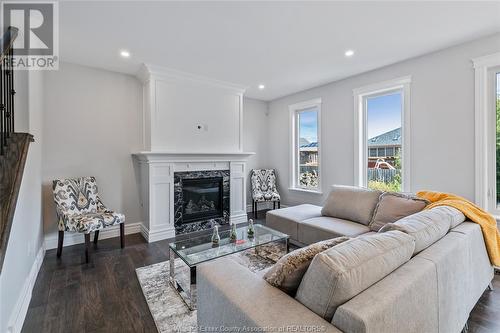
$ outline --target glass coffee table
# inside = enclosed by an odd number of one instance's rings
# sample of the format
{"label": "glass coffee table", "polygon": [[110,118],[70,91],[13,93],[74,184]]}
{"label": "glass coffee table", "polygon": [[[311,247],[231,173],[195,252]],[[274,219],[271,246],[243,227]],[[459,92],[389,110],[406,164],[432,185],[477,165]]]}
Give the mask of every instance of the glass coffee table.
{"label": "glass coffee table", "polygon": [[[285,243],[286,254],[289,250],[289,236],[280,232],[259,224],[254,224],[254,238],[249,238],[247,234],[247,227],[243,227],[237,228],[237,242],[231,242],[229,238],[230,230],[223,231],[219,232],[220,240],[218,246],[212,246],[212,233],[174,242],[169,244],[170,252],[170,275],[169,279],[170,283],[179,294],[190,310],[196,309],[196,267],[201,263],[205,262],[253,248],[258,254],[258,247],[262,245],[274,242],[281,242]],[[189,267],[188,285],[182,286],[180,282],[176,279],[175,268],[175,258],[178,257]]]}

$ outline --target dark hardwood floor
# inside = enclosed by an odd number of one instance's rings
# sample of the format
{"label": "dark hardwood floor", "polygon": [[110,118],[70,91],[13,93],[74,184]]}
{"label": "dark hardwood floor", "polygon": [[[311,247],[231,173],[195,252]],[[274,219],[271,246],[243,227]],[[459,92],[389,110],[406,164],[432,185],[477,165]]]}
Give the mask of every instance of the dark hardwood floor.
{"label": "dark hardwood floor", "polygon": [[[136,268],[168,260],[168,240],[147,244],[140,234],[126,235],[126,248],[120,249],[120,238],[100,240],[97,249],[91,250],[91,260],[89,264],[85,264],[83,244],[63,248],[62,258],[57,261],[55,249],[47,251],[33,291],[32,298],[23,328],[23,332],[48,332],[52,333],[63,332],[156,332],[156,328],[143,295],[135,273]],[[493,333],[500,332],[500,275],[496,275],[494,280],[495,292],[486,290],[471,314],[469,322],[469,332]],[[263,223],[263,211],[256,222]]]}

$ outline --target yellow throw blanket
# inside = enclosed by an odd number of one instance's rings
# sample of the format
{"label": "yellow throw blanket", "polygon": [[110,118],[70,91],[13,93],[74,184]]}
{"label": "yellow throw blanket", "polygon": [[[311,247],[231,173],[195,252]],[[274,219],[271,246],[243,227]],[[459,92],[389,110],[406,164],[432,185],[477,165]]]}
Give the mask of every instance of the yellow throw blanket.
{"label": "yellow throw blanket", "polygon": [[494,217],[466,199],[456,195],[438,192],[426,191],[417,192],[417,196],[421,198],[426,199],[431,202],[425,209],[430,209],[437,206],[450,206],[459,210],[468,218],[472,221],[480,225],[490,261],[495,266],[500,266],[500,234],[497,227],[496,221]]}

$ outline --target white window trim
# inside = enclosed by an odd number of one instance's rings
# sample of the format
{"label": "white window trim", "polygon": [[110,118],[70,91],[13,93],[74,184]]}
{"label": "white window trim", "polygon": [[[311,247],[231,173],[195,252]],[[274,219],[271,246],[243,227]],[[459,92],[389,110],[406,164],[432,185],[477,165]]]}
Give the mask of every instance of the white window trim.
{"label": "white window trim", "polygon": [[[322,142],[321,129],[322,125],[321,118],[321,107],[322,103],[321,98],[317,98],[290,105],[289,106],[290,120],[289,133],[290,141],[289,145],[290,149],[289,154],[290,175],[289,184],[289,190],[315,194],[322,194],[322,155]],[[295,145],[298,141],[296,127],[296,112],[311,108],[317,108],[318,128],[318,172],[318,189],[309,189],[298,186],[295,175],[297,170],[296,160],[297,158]]]}
{"label": "white window trim", "polygon": [[488,105],[490,105],[488,89],[488,74],[490,69],[500,66],[500,52],[497,53],[472,59],[473,65],[475,72],[475,200],[476,204],[494,215],[497,220],[500,219],[500,211],[496,206],[494,192],[496,188],[495,170],[496,158],[494,150],[488,147],[488,143],[496,133],[492,133],[492,127],[488,126],[488,121],[491,111]]}
{"label": "white window trim", "polygon": [[358,186],[367,186],[367,175],[366,168],[368,157],[366,126],[367,118],[366,111],[363,105],[363,101],[366,96],[381,94],[381,95],[391,91],[402,90],[402,104],[403,108],[402,113],[402,154],[401,158],[402,168],[402,192],[412,192],[411,179],[411,88],[411,75],[398,78],[358,88],[353,90],[354,104],[354,184]]}

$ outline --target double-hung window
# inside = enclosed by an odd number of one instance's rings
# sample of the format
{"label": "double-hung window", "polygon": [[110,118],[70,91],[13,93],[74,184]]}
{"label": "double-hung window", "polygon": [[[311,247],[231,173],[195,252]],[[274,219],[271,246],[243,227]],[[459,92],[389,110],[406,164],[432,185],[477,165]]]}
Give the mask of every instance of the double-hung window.
{"label": "double-hung window", "polygon": [[291,170],[290,189],[315,192],[321,192],[320,169],[320,163],[321,159],[320,150],[320,127],[321,99],[312,100],[300,103],[289,106],[291,123],[291,162],[290,160]]}
{"label": "double-hung window", "polygon": [[409,115],[410,77],[405,77],[376,84],[354,90],[355,120],[355,155],[354,159],[355,169],[355,185],[388,191],[410,191],[410,172],[409,153],[410,147],[409,142],[410,134]]}

